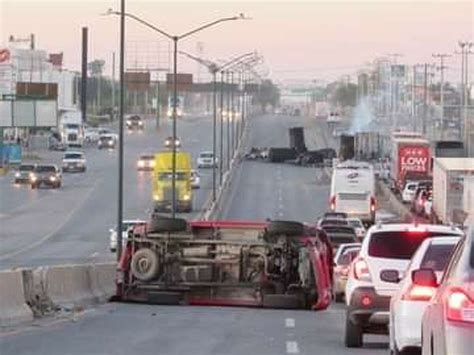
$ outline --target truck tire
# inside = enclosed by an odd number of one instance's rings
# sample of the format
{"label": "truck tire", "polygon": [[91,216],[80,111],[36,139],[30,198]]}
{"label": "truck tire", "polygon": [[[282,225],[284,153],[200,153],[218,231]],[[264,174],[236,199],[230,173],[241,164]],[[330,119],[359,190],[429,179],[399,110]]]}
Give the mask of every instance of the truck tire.
{"label": "truck tire", "polygon": [[298,309],[303,307],[301,300],[297,295],[293,294],[266,294],[268,295],[263,295],[262,300],[262,305],[264,308],[287,309]]}
{"label": "truck tire", "polygon": [[158,255],[152,249],[146,248],[142,248],[135,252],[132,257],[131,262],[131,271],[134,277],[142,281],[149,281],[157,277],[160,268]]}
{"label": "truck tire", "polygon": [[304,226],[302,223],[294,221],[286,221],[276,220],[270,222],[267,229],[268,233],[274,235],[300,236],[304,234]]}
{"label": "truck tire", "polygon": [[345,331],[345,336],[344,338],[345,346],[349,348],[358,348],[362,347],[363,343],[363,336],[362,327],[359,325],[352,322],[346,314]]}
{"label": "truck tire", "polygon": [[166,217],[159,215],[153,214],[150,222],[148,230],[151,232],[159,233],[162,232],[182,232],[187,230],[187,221],[183,219],[177,218],[172,218]]}

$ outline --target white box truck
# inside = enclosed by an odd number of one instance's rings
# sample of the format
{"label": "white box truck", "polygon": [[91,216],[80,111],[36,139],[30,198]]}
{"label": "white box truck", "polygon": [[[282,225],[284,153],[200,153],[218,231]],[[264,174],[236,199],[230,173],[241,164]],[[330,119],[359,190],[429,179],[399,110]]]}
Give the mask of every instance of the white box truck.
{"label": "white box truck", "polygon": [[357,217],[367,224],[372,224],[375,220],[376,205],[375,176],[373,166],[369,163],[349,160],[338,164],[334,167],[331,184],[330,207],[333,212],[343,212],[352,217]]}
{"label": "white box truck", "polygon": [[474,224],[474,175],[470,176],[468,176],[464,177],[464,181],[463,202],[463,210],[467,215],[467,220],[471,222],[470,223]]}
{"label": "white box truck", "polygon": [[458,224],[463,224],[466,216],[463,206],[464,187],[469,177],[474,176],[474,158],[435,158],[433,165],[433,194],[432,217],[434,222],[445,224],[453,223]]}

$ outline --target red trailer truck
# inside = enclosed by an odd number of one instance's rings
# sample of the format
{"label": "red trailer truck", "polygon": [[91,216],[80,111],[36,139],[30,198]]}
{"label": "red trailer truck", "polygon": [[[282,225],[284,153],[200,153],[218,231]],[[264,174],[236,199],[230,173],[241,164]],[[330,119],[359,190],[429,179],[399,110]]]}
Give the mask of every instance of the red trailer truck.
{"label": "red trailer truck", "polygon": [[391,165],[391,173],[392,187],[398,191],[402,191],[407,181],[422,180],[430,179],[431,173],[431,150],[429,141],[425,139],[416,137],[392,137]]}

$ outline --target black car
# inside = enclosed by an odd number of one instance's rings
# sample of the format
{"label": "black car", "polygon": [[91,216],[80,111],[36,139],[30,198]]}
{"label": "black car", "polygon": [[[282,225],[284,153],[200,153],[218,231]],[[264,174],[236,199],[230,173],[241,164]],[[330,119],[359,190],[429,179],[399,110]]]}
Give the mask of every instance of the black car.
{"label": "black car", "polygon": [[61,188],[61,179],[62,181],[61,174],[59,168],[55,165],[37,165],[34,169],[30,176],[30,181],[32,189],[38,188],[43,185],[55,188]]}
{"label": "black car", "polygon": [[127,118],[126,123],[127,128],[131,130],[136,129],[141,130],[144,128],[144,124],[143,120],[140,116],[136,115],[134,115]]}

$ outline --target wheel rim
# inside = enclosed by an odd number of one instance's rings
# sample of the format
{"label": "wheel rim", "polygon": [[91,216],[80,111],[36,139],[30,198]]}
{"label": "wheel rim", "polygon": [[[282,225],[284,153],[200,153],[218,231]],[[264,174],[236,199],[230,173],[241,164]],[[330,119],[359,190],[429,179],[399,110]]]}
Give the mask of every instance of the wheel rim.
{"label": "wheel rim", "polygon": [[146,273],[150,268],[151,264],[148,258],[142,257],[137,262],[137,268],[140,273]]}

